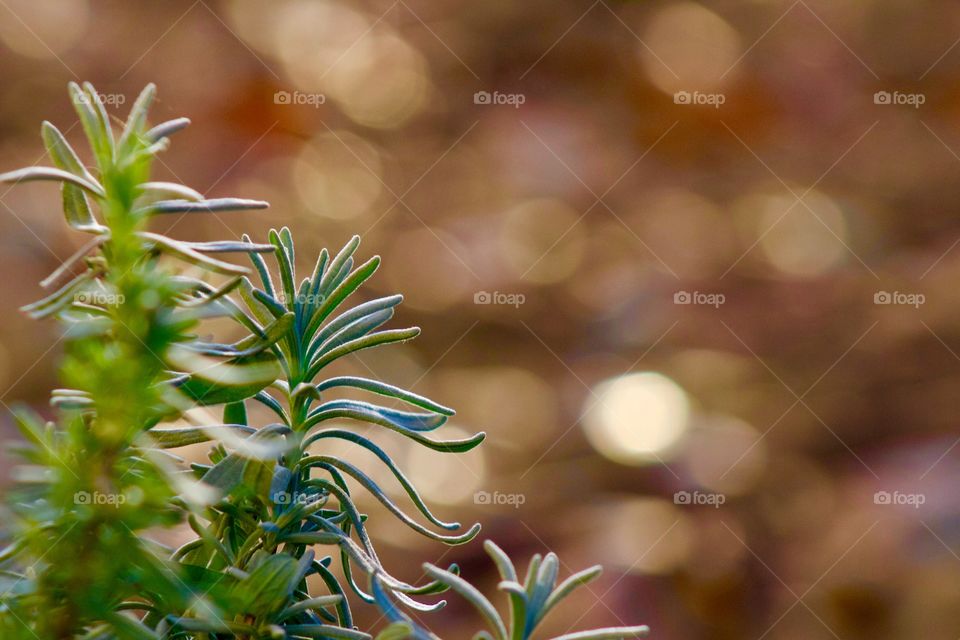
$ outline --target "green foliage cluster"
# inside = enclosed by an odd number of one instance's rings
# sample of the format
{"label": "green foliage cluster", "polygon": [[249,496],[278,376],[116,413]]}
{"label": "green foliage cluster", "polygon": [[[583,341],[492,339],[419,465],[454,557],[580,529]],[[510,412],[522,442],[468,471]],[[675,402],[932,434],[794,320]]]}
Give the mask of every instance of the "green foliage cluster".
{"label": "green foliage cluster", "polygon": [[[10,505],[9,544],[0,554],[0,636],[6,638],[125,640],[252,638],[371,638],[355,626],[350,601],[377,606],[391,623],[377,638],[436,638],[412,620],[407,611],[431,612],[445,604],[422,599],[449,590],[469,600],[491,626],[474,637],[501,640],[525,640],[563,596],[600,573],[598,567],[576,574],[557,586],[558,559],[534,557],[523,584],[508,557],[490,541],[485,546],[500,570],[511,613],[506,624],[489,601],[459,575],[458,567],[424,566],[430,582],[414,585],[392,576],[382,564],[351,491],[368,491],[405,526],[450,546],[472,541],[481,528],[438,519],[390,456],[365,433],[342,426],[345,420],[383,427],[443,454],[457,455],[479,445],[485,435],[446,441],[433,435],[454,411],[429,399],[378,380],[349,376],[325,377],[327,366],[357,351],[411,340],[419,329],[383,329],[403,297],[396,294],[350,306],[345,303],[378,268],[379,257],[356,264],[357,236],[335,254],[322,251],[311,273],[297,282],[295,245],[289,230],[271,231],[266,241],[185,242],[147,230],[153,216],[264,208],[265,202],[232,198],[209,199],[185,185],[150,181],[151,162],[189,122],[184,117],[149,127],[146,116],[156,90],[144,89],[117,133],[93,86],[70,84],[70,95],[93,153],[91,171],[54,125],[44,121],[41,134],[54,167],[32,167],[0,175],[0,182],[59,181],[67,224],[92,238],[41,284],[54,292],[24,310],[34,318],[58,317],[65,329],[64,387],[51,395],[57,419],[48,423],[26,410],[15,416],[26,440]],[[372,453],[406,492],[410,506],[404,511],[368,473],[323,446],[339,439]],[[230,344],[200,338],[200,323],[211,317],[231,318],[247,336]],[[175,550],[151,540],[151,532],[186,521],[196,537]],[[562,639],[639,637],[645,626],[572,633]],[[209,464],[187,463],[170,450],[209,442]],[[267,406],[277,422],[253,426],[246,414],[251,402]],[[221,424],[196,419],[197,407],[223,406]],[[229,253],[247,254],[251,269],[221,259]]]}

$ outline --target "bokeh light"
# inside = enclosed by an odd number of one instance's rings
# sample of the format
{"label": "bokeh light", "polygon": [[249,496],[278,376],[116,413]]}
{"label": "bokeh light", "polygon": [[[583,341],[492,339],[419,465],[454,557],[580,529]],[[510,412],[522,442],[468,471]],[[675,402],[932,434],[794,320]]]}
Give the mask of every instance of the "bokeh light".
{"label": "bokeh light", "polygon": [[55,59],[78,43],[88,27],[90,16],[90,8],[87,0],[6,0],[0,12],[0,41],[18,54],[40,59]]}
{"label": "bokeh light", "polygon": [[678,91],[695,89],[705,91],[715,88],[721,84],[729,70],[728,80],[733,74],[732,69],[743,50],[739,35],[722,17],[700,4],[691,2],[680,2],[663,6],[646,24],[642,41],[636,44],[637,51],[647,76],[653,84],[665,93],[672,94]]}
{"label": "bokeh light", "polygon": [[669,378],[655,371],[627,374],[601,383],[587,399],[583,419],[584,430],[591,444],[601,453],[612,460],[627,464],[649,463],[662,459],[684,434],[689,426],[690,404],[686,392]]}

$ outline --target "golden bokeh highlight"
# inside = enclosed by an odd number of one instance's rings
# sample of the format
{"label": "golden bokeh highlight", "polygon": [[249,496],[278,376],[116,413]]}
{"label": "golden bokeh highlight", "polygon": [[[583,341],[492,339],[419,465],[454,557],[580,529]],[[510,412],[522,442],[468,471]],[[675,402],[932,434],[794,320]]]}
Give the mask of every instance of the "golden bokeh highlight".
{"label": "golden bokeh highlight", "polygon": [[511,208],[505,213],[501,229],[501,243],[502,257],[517,277],[533,283],[544,284],[561,281],[570,276],[579,265],[583,255],[584,241],[582,230],[577,223],[580,216],[566,203],[553,199],[539,198],[522,202]]}
{"label": "golden bokeh highlight", "polygon": [[401,125],[424,108],[433,89],[428,77],[428,67],[421,53],[395,31],[388,21],[377,19],[345,3],[328,0],[287,0],[273,3],[234,3],[230,5],[230,15],[233,25],[243,37],[265,54],[278,59],[292,84],[301,91],[320,94],[334,103],[356,123],[373,128],[394,128]]}
{"label": "golden bokeh highlight", "polygon": [[[847,247],[850,241],[847,222],[843,210],[830,198],[821,192],[815,190],[807,193],[800,202],[790,193],[755,193],[741,199],[734,204],[734,211],[746,241],[757,243],[760,255],[784,276],[806,278],[819,276],[843,264],[849,255]],[[795,188],[797,195],[802,195],[805,190]]]}
{"label": "golden bokeh highlight", "polygon": [[666,458],[688,429],[690,420],[690,402],[684,390],[671,379],[657,372],[643,372],[623,375],[600,383],[586,399],[582,422],[586,436],[595,449],[610,459],[625,464],[649,464]]}
{"label": "golden bokeh highlight", "polygon": [[36,59],[54,59],[69,50],[80,41],[89,26],[90,18],[90,7],[87,0],[5,0],[4,5],[0,10],[0,41],[18,54]]}
{"label": "golden bokeh highlight", "polygon": [[659,191],[641,205],[631,219],[638,221],[638,235],[661,256],[667,256],[669,267],[686,278],[704,278],[727,266],[732,259],[735,238],[720,207],[705,197],[684,189],[671,188]]}
{"label": "golden bokeh highlight", "polygon": [[735,417],[722,415],[697,416],[694,426],[685,440],[682,457],[690,477],[702,487],[729,496],[742,494],[751,490],[761,477],[767,463],[766,446],[760,433],[748,423]]}
{"label": "golden bokeh highlight", "polygon": [[700,4],[689,1],[665,5],[648,20],[641,36],[643,43],[636,43],[637,51],[647,78],[661,91],[670,94],[683,90],[709,91],[715,89],[736,73],[735,63],[742,53],[742,43],[739,34],[722,17]]}
{"label": "golden bokeh highlight", "polygon": [[645,574],[667,574],[684,566],[693,552],[696,540],[696,532],[690,519],[680,508],[665,500],[657,498],[625,498],[621,501],[601,508],[599,515],[605,524],[603,529],[597,533],[597,547],[605,557],[605,563],[622,572]]}
{"label": "golden bokeh highlight", "polygon": [[383,191],[382,164],[379,151],[366,140],[348,131],[332,131],[321,134],[303,146],[293,165],[293,179],[297,192],[307,209],[321,216],[337,220],[349,220],[366,216]]}
{"label": "golden bokeh highlight", "polygon": [[[420,227],[402,233],[392,242],[385,258],[389,266],[384,269],[385,278],[393,291],[404,291],[406,305],[421,310],[435,311],[447,308],[473,294],[470,288],[476,281],[461,256],[467,254],[455,237],[437,228]],[[391,215],[413,217],[400,204]]]}
{"label": "golden bokeh highlight", "polygon": [[[464,454],[455,454],[439,452],[412,443],[407,446],[407,454],[402,468],[407,469],[409,477],[418,490],[427,500],[449,505],[462,504],[470,499],[484,484],[486,473],[486,465],[483,447],[478,447]],[[442,428],[442,440],[454,440],[467,438],[473,435],[473,431],[469,432],[454,425],[447,424]]]}

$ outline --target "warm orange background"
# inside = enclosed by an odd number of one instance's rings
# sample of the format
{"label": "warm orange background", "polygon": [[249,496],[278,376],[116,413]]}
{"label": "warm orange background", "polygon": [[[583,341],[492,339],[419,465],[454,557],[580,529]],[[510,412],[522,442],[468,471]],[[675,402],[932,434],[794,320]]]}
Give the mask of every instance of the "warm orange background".
{"label": "warm orange background", "polygon": [[[390,444],[443,517],[484,522],[486,534],[520,557],[551,548],[561,553],[565,574],[597,561],[607,565],[605,577],[554,614],[546,630],[557,635],[578,626],[646,622],[660,639],[948,639],[960,637],[960,525],[956,415],[960,397],[960,223],[956,214],[960,185],[960,6],[946,1],[830,1],[618,2],[386,0],[172,1],[3,0],[0,4],[0,168],[40,161],[39,122],[46,117],[65,130],[74,123],[64,87],[69,80],[92,80],[122,117],[145,82],[160,86],[154,120],[187,114],[195,125],[177,136],[156,172],[207,193],[269,199],[271,211],[160,222],[172,237],[227,239],[285,224],[295,231],[304,270],[317,251],[362,233],[361,255],[382,254],[386,263],[368,294],[403,291],[408,299],[395,323],[420,324],[425,334],[412,345],[363,356],[354,366],[453,405],[459,412],[451,429],[488,431],[489,443],[461,461]],[[39,296],[37,283],[84,240],[62,224],[55,187],[33,185],[0,192],[0,385],[3,402],[25,401],[42,408],[55,380],[59,335],[53,323],[30,323],[15,308]],[[420,561],[461,562],[465,574],[493,593],[495,579],[478,543],[449,551],[405,531],[375,505],[369,505],[385,561],[401,578],[417,579]],[[656,459],[611,461],[589,444],[581,424],[596,419],[624,438],[662,436]],[[467,638],[480,623],[453,597],[449,608],[428,621],[444,637]],[[612,387],[601,383],[632,371],[661,375],[622,379],[612,415],[596,413]],[[519,507],[475,504],[475,491],[524,496]],[[675,491],[725,496],[721,506],[675,504]],[[923,496],[920,507],[876,504],[876,491]],[[474,304],[482,291],[524,295],[519,306]],[[724,296],[717,306],[674,304],[681,291]],[[874,304],[881,293],[900,294],[923,304]],[[678,394],[687,419],[660,415]],[[476,104],[482,90],[507,104]]]}

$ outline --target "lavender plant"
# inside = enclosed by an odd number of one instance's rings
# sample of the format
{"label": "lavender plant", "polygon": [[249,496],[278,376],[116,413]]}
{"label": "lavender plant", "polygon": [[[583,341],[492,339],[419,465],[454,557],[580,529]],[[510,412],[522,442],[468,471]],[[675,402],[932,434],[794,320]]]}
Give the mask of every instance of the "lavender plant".
{"label": "lavender plant", "polygon": [[[89,169],[55,126],[44,121],[41,134],[54,167],[29,167],[0,175],[2,182],[59,181],[67,224],[91,238],[40,285],[54,292],[23,310],[36,319],[55,317],[63,324],[65,347],[62,376],[65,387],[52,392],[53,421],[21,409],[15,417],[26,442],[9,504],[8,545],[0,553],[0,633],[5,638],[106,640],[260,638],[372,638],[355,626],[350,601],[377,606],[391,623],[377,638],[437,638],[407,614],[440,610],[446,602],[423,599],[450,590],[470,601],[492,629],[475,634],[478,639],[525,640],[564,596],[599,575],[599,566],[573,575],[557,587],[557,556],[534,557],[522,584],[510,559],[489,540],[484,546],[500,570],[510,607],[509,622],[452,567],[424,566],[429,582],[414,585],[392,575],[382,564],[352,491],[367,491],[404,525],[443,544],[460,545],[475,539],[481,527],[443,521],[431,511],[408,478],[375,440],[345,425],[358,422],[388,429],[437,452],[456,455],[481,444],[484,433],[454,441],[433,436],[454,411],[432,400],[373,378],[326,375],[327,367],[352,353],[414,339],[419,329],[384,329],[403,297],[394,295],[352,305],[347,301],[380,266],[377,256],[357,265],[358,236],[334,255],[322,250],[311,273],[297,282],[295,245],[290,230],[271,231],[266,241],[186,242],[147,230],[154,216],[265,208],[266,202],[233,198],[210,199],[182,184],[150,181],[152,161],[189,122],[184,117],[149,127],[146,117],[156,89],[151,84],[142,92],[117,133],[93,86],[70,84],[70,95],[93,155]],[[405,511],[365,470],[328,450],[332,441],[344,441],[372,453],[405,491],[410,505]],[[209,317],[230,317],[247,335],[232,343],[200,339],[200,324]],[[196,536],[175,550],[151,540],[150,532],[186,522]],[[622,627],[567,634],[556,640],[640,637],[647,627]],[[209,464],[188,463],[171,450],[209,442]],[[254,402],[266,407],[277,422],[252,425],[246,409]],[[198,419],[196,408],[223,406],[220,424]],[[250,269],[221,259],[230,252],[250,256]],[[344,390],[369,397],[363,401],[341,397]]]}

